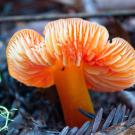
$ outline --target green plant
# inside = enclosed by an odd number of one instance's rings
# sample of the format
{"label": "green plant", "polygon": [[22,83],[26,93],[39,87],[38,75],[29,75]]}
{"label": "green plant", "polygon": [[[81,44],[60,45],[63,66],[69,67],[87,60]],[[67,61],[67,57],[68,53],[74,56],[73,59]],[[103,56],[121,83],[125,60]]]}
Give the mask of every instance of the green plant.
{"label": "green plant", "polygon": [[9,111],[6,107],[2,106],[0,106],[0,117],[4,118],[5,120],[4,126],[0,127],[0,132],[2,132],[2,131],[7,129],[9,121],[13,121],[14,120],[10,119],[10,114],[11,116],[12,112],[18,110],[14,108]]}

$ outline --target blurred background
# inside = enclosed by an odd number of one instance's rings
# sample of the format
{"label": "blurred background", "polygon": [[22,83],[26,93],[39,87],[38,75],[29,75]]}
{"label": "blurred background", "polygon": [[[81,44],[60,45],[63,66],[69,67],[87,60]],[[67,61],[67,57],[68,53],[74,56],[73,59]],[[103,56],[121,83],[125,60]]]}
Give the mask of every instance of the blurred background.
{"label": "blurred background", "polygon": [[[36,88],[29,88],[9,77],[8,72],[6,61],[6,47],[11,36],[16,31],[23,28],[31,28],[36,30],[42,34],[45,25],[49,20],[59,19],[59,16],[63,15],[65,19],[67,15],[69,18],[70,16],[79,17],[86,19],[90,21],[95,21],[106,26],[110,34],[110,38],[119,36],[125,39],[135,47],[135,0],[0,0],[0,103],[5,106],[9,108],[16,108],[20,111],[24,113],[28,117],[32,117],[37,123],[42,125],[46,125],[47,129],[61,129],[65,126],[63,120],[63,118],[57,94],[54,87],[47,89],[45,93],[40,91],[45,91],[43,90],[38,90],[38,92]],[[119,104],[124,104],[130,108],[135,108],[135,86],[122,92],[112,93],[101,93],[91,92],[94,103],[96,111],[101,107],[103,107],[105,111],[104,117],[111,109]],[[20,122],[25,123],[22,117],[21,119],[19,112],[18,114],[14,114],[14,119],[19,119]],[[18,129],[20,127],[15,127]]]}

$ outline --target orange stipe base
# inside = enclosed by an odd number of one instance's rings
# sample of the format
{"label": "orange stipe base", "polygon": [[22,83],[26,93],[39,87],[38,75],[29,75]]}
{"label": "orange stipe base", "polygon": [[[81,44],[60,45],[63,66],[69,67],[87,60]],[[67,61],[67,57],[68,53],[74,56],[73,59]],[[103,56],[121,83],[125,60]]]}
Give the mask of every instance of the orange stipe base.
{"label": "orange stipe base", "polygon": [[66,124],[72,127],[73,126],[81,126],[84,122],[88,120],[86,117],[81,114],[78,110],[80,108],[84,110],[89,112],[94,113],[94,111],[91,99],[90,99],[86,85],[84,78],[83,72],[81,67],[77,67],[72,65],[72,66],[64,68],[58,70],[58,68],[54,73],[54,81],[58,90],[59,98],[60,96],[61,103],[64,113],[65,120]]}

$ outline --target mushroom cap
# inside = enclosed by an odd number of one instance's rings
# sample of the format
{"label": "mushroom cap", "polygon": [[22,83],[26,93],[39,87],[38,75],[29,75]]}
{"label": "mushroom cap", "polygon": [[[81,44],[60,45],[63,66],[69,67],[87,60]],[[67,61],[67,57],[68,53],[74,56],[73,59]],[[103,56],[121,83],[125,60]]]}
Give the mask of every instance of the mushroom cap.
{"label": "mushroom cap", "polygon": [[24,29],[17,32],[13,35],[8,44],[6,51],[8,67],[9,72],[11,76],[23,83],[29,86],[44,87],[48,87],[52,85],[53,85],[53,78],[51,70],[51,68],[42,63],[42,65],[41,62],[42,62],[40,56],[38,56],[37,49],[37,47],[43,43],[44,43],[44,38],[39,34],[36,31],[28,29]]}
{"label": "mushroom cap", "polygon": [[9,71],[10,75],[25,84],[31,86],[42,87],[46,87],[50,86],[54,84],[53,75],[53,71],[56,67],[61,69],[63,66],[67,67],[71,65],[82,66],[83,71],[87,86],[96,91],[103,91],[107,92],[118,91],[122,90],[131,86],[135,83],[135,50],[128,42],[121,38],[114,38],[111,42],[108,40],[109,36],[107,29],[103,26],[96,23],[89,22],[78,18],[74,18],[72,19],[62,19],[50,22],[45,27],[44,33],[45,39],[40,35],[36,32],[32,30],[22,30],[14,34],[10,40],[7,49],[7,56]]}

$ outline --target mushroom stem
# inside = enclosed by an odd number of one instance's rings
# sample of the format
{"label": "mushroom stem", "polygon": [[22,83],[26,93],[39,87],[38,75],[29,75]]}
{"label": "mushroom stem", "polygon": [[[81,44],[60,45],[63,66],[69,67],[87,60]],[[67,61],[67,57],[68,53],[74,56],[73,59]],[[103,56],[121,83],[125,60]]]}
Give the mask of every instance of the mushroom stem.
{"label": "mushroom stem", "polygon": [[77,67],[72,65],[72,66],[57,70],[55,70],[54,75],[54,80],[57,88],[58,94],[60,98],[61,103],[64,114],[65,121],[67,125],[72,126],[81,126],[84,122],[88,120],[86,117],[81,114],[78,110],[80,108],[91,113],[94,113],[94,111],[91,99],[90,98],[86,85],[85,79],[84,78],[83,71],[81,67]]}

